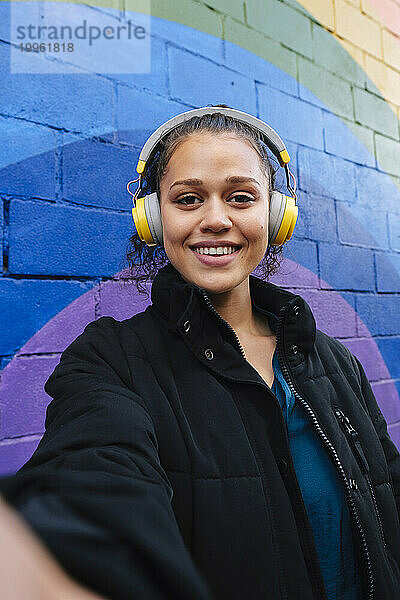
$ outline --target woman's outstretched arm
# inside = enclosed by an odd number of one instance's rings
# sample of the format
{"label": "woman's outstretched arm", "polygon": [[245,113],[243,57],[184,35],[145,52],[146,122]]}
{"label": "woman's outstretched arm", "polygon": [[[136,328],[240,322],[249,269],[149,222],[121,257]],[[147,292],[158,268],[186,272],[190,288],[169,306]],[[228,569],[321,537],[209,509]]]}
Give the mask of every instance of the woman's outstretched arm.
{"label": "woman's outstretched arm", "polygon": [[0,492],[23,516],[70,575],[80,583],[112,600],[150,599],[155,600],[210,600],[211,595],[183,541],[171,503],[173,493],[171,485],[159,459],[157,435],[144,399],[135,391],[135,378],[141,378],[141,372],[131,374],[127,360],[115,332],[116,322],[109,318],[103,318],[91,324],[64,352],[58,365],[46,384],[45,390],[53,399],[47,408],[45,433],[32,457],[13,477],[0,480]]}
{"label": "woman's outstretched arm", "polygon": [[19,514],[0,497],[0,598],[15,600],[102,600],[99,596],[83,588],[70,578]]}

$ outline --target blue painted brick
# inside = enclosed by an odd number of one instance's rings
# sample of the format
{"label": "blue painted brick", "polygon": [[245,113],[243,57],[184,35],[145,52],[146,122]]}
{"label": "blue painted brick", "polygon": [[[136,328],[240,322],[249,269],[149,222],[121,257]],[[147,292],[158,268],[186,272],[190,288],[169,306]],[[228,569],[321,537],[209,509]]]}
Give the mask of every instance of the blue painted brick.
{"label": "blue painted brick", "polygon": [[299,148],[298,155],[299,181],[299,187],[303,190],[318,195],[332,197],[332,198],[354,202],[356,198],[355,168],[353,164],[340,158],[332,156],[307,148]]}
{"label": "blue painted brick", "polygon": [[[3,264],[3,240],[4,234],[3,236],[4,224],[4,216],[3,218],[4,212],[4,204],[2,200],[0,200],[0,263]],[[0,371],[1,369],[1,363],[0,365]]]}
{"label": "blue painted brick", "polygon": [[259,101],[259,112],[260,118],[267,122],[277,131],[284,141],[289,140],[307,146],[323,150],[323,136],[322,111],[314,106],[299,99],[262,84],[256,84]]}
{"label": "blue painted brick", "polygon": [[48,128],[9,118],[0,118],[0,138],[2,142],[0,146],[0,193],[12,195],[34,196],[49,199],[53,199],[55,195],[56,139],[56,134]]}
{"label": "blue painted brick", "polygon": [[71,73],[21,74],[11,74],[9,64],[9,48],[7,44],[0,43],[0,77],[2,88],[2,92],[0,96],[0,113],[6,114],[77,132],[81,132],[90,135],[99,135],[105,132],[113,131],[114,125],[113,103],[114,95],[112,82],[91,74],[77,73],[71,69]]}
{"label": "blue painted brick", "polygon": [[387,367],[392,378],[400,378],[400,337],[390,336],[376,339],[378,346]]}
{"label": "blue painted brick", "polygon": [[[169,119],[178,114],[185,111],[190,110],[190,107],[162,98],[153,99],[145,92],[133,89],[120,85],[117,94],[117,121],[118,125],[117,138],[119,142],[132,145],[141,149],[144,144],[155,129]],[[135,169],[136,174],[136,165],[134,165]]]}
{"label": "blue painted brick", "polygon": [[358,203],[368,206],[373,206],[375,210],[382,211],[399,211],[400,199],[400,191],[395,184],[389,175],[380,171],[366,167],[357,166],[355,168],[357,193]]}
{"label": "blue painted brick", "polygon": [[309,238],[315,240],[323,240],[327,242],[333,242],[337,241],[337,233],[335,209],[335,204],[334,200],[327,198],[322,198],[314,196],[311,196],[311,212],[309,220]]}
{"label": "blue painted brick", "polygon": [[[293,237],[285,246],[283,252],[283,256],[288,259],[303,266],[306,269],[313,275],[310,280],[312,283],[312,287],[317,287],[318,281],[318,274],[317,251],[316,244],[308,240],[300,240]],[[294,285],[295,283],[295,278],[296,274],[294,273],[292,279]],[[300,281],[298,285],[302,285]],[[304,287],[310,287],[308,285]]]}
{"label": "blue painted brick", "polygon": [[12,201],[10,207],[9,249],[9,273],[22,274],[94,276],[99,275],[111,275],[121,269],[128,239],[134,230],[133,221],[130,213],[122,214],[92,209],[84,209],[63,205],[16,201]]}
{"label": "blue painted brick", "polygon": [[[372,131],[369,142],[372,145],[366,148],[356,136],[336,115],[325,111],[323,117],[325,144],[326,151],[330,154],[337,155],[353,162],[372,167],[376,166],[374,154],[370,151],[373,146]],[[368,130],[360,128],[358,130],[362,130],[365,138]]]}
{"label": "blue painted brick", "polygon": [[310,211],[309,204],[310,200],[308,196],[304,193],[300,191],[297,195],[298,215],[295,227],[293,234],[293,238],[305,238],[309,237],[309,217]]}
{"label": "blue painted brick", "polygon": [[324,280],[335,289],[342,290],[374,290],[375,286],[374,264],[372,251],[367,249],[342,246],[320,242],[319,247],[320,271],[322,288]]}
{"label": "blue painted brick", "polygon": [[208,104],[217,104],[224,103],[234,108],[256,114],[256,102],[255,85],[253,81],[225,67],[216,64],[206,59],[174,47],[168,47],[169,71],[171,95],[174,99],[182,101],[194,106],[204,106]]}
{"label": "blue painted brick", "polygon": [[[163,41],[171,42],[176,45],[185,48],[202,56],[206,57],[219,63],[223,58],[223,41],[220,37],[216,37],[208,34],[193,27],[188,27],[172,20],[164,19],[152,16],[151,25],[151,30],[152,36],[159,36]],[[159,58],[156,55],[156,60]]]}
{"label": "blue painted brick", "polygon": [[132,205],[132,200],[126,189],[126,183],[137,176],[136,167],[139,153],[129,148],[119,148],[109,144],[88,140],[78,140],[63,147],[63,198],[79,203],[100,207],[115,208],[129,210]]}
{"label": "blue painted brick", "polygon": [[400,320],[398,316],[400,312],[400,294],[380,294],[378,295],[357,295],[356,302],[357,312],[368,328],[372,335],[391,335],[400,334]]}
{"label": "blue painted brick", "polygon": [[337,203],[338,230],[340,241],[349,244],[373,248],[383,248],[387,249],[389,245],[386,218],[386,214],[378,212],[374,207],[358,207],[355,211],[353,205],[348,205],[345,203]]}
{"label": "blue painted brick", "polygon": [[400,214],[388,213],[389,230],[390,242],[390,248],[396,251],[400,251]]}
{"label": "blue painted brick", "polygon": [[[285,72],[267,60],[253,53],[230,41],[225,41],[225,62],[228,67],[245,75],[249,78],[253,79],[290,94],[296,96],[298,95],[298,85],[296,79]],[[281,52],[286,52],[288,57],[293,56],[293,62],[295,59],[295,54],[283,48]],[[265,44],[273,43],[265,39]]]}
{"label": "blue painted brick", "polygon": [[0,337],[0,354],[13,354],[20,348],[46,323],[67,305],[90,289],[91,284],[72,281],[52,281],[13,279],[0,278],[0,329],[2,333]]}
{"label": "blue painted brick", "polygon": [[313,240],[323,240],[327,242],[333,242],[337,241],[335,203],[333,199],[306,194],[301,192],[301,198],[298,203],[300,212],[304,210],[304,216],[306,223],[307,237]]}
{"label": "blue painted brick", "polygon": [[0,39],[4,41],[11,41],[11,36],[10,20],[11,2],[0,2]]}
{"label": "blue painted brick", "polygon": [[377,277],[377,290],[380,292],[399,292],[400,288],[400,254],[390,254],[386,252],[384,253],[376,253],[375,257]]}
{"label": "blue painted brick", "polygon": [[[151,69],[149,73],[134,73],[130,74],[118,73],[107,74],[112,80],[123,83],[127,85],[150,90],[153,93],[157,93],[163,95],[167,95],[167,63],[165,42],[152,36],[150,42],[150,53]],[[152,27],[155,19],[152,17]]]}

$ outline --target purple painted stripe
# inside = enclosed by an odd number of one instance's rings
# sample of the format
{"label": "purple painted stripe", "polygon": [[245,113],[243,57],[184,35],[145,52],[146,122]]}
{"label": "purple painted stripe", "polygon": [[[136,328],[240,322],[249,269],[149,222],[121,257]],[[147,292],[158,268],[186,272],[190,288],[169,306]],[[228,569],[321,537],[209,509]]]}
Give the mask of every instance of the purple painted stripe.
{"label": "purple painted stripe", "polygon": [[[103,282],[71,303],[44,326],[26,343],[1,373],[0,404],[3,416],[0,438],[7,438],[7,444],[0,442],[0,474],[9,473],[23,465],[36,446],[24,437],[43,432],[46,407],[50,399],[43,391],[44,383],[58,361],[58,356],[83,330],[86,325],[97,317],[110,316],[122,320],[144,310],[151,302],[139,295],[134,284],[123,284],[117,280],[118,273],[113,280]],[[375,381],[374,389],[379,404],[390,426],[390,432],[393,440],[400,448],[400,402],[397,390],[376,343],[350,303],[353,296],[339,294],[324,281],[320,280],[321,289],[315,289],[317,282],[316,275],[301,265],[285,258],[280,273],[271,278],[271,282],[297,293],[305,299],[313,310],[318,328],[331,336],[339,338],[360,359],[370,381]],[[19,441],[8,439],[17,436],[23,436]]]}

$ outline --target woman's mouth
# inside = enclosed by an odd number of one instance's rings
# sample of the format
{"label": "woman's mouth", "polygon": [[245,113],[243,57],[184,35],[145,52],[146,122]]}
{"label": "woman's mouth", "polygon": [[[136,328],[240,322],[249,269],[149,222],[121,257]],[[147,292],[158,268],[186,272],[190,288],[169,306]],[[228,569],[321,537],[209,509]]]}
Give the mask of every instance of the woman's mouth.
{"label": "woman's mouth", "polygon": [[241,250],[241,246],[236,246],[232,247],[221,247],[193,248],[195,247],[190,248],[191,251],[201,263],[206,265],[213,266],[224,266],[231,263],[236,257]]}

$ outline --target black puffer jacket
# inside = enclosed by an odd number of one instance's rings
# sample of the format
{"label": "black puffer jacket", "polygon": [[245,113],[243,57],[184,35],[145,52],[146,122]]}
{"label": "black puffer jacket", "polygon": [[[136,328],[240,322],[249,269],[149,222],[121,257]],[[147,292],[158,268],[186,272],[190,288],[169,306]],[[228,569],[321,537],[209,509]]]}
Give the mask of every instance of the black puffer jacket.
{"label": "black puffer jacket", "polygon": [[[286,428],[279,402],[260,376],[245,359],[233,330],[219,317],[200,288],[187,283],[170,264],[159,272],[152,288],[152,306],[123,323],[107,317],[94,321],[66,350],[44,389],[53,399],[47,409],[45,433],[34,455],[14,477],[2,479],[0,490],[25,517],[74,578],[112,599],[199,600],[214,599],[323,600],[326,596],[311,531],[291,459]],[[310,308],[301,297],[251,276],[250,287],[253,302],[279,316],[277,343],[282,370],[311,419],[345,486],[363,578],[365,600],[395,600],[400,598],[400,455],[387,433],[387,427],[359,361],[341,343],[317,330]]]}

